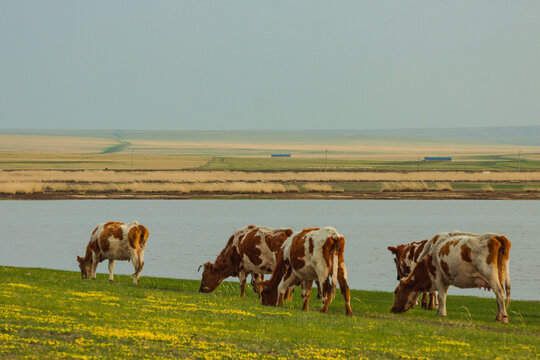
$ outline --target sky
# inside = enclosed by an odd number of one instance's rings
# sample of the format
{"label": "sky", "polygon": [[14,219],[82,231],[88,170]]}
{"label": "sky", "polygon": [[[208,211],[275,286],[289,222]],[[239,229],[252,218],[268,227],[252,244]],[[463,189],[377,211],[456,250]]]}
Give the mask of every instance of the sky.
{"label": "sky", "polygon": [[70,1],[0,1],[0,129],[16,129],[250,130],[438,128],[485,126],[540,125],[540,1],[339,1]]}

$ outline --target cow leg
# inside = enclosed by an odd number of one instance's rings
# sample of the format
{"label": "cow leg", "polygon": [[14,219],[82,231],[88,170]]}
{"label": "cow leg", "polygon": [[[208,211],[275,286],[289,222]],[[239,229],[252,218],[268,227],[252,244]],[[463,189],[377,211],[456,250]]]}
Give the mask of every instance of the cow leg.
{"label": "cow leg", "polygon": [[428,309],[427,298],[427,293],[425,292],[422,293],[421,308],[425,310]]}
{"label": "cow leg", "polygon": [[92,255],[91,276],[93,280],[94,279],[95,281],[96,277],[97,267],[100,261],[100,255],[94,252],[93,251]]}
{"label": "cow leg", "polygon": [[141,258],[137,257],[133,257],[131,260],[133,264],[135,272],[132,276],[134,277],[134,283],[137,284],[138,284],[140,276],[140,272],[141,272],[144,265],[144,263]]}
{"label": "cow leg", "polygon": [[494,279],[494,281],[490,282],[490,287],[491,285],[492,289],[496,296],[497,303],[498,309],[497,314],[495,318],[495,321],[501,321],[504,323],[508,323],[508,315],[506,311],[504,299],[504,292],[502,287],[498,279]]}
{"label": "cow leg", "polygon": [[309,301],[311,293],[313,282],[311,279],[310,281],[306,281],[302,282],[302,290],[303,306],[302,310],[304,311],[308,311],[309,309]]}
{"label": "cow leg", "polygon": [[431,310],[435,308],[436,306],[436,296],[437,296],[435,291],[429,293],[429,304],[427,308],[429,310]]}
{"label": "cow leg", "polygon": [[331,302],[333,297],[332,295],[333,291],[330,281],[329,277],[322,281],[323,290],[322,299],[323,304],[320,312],[322,313],[326,313]]}
{"label": "cow leg", "polygon": [[287,290],[295,285],[299,284],[301,282],[297,278],[292,271],[293,270],[289,267],[286,272],[284,276],[280,282],[278,286],[278,297],[277,306],[281,306],[283,305],[283,301],[284,295]]}
{"label": "cow leg", "polygon": [[247,275],[244,271],[240,270],[238,275],[240,282],[240,288],[241,292],[240,296],[242,297],[246,296],[246,281]]}
{"label": "cow leg", "polygon": [[321,297],[322,292],[320,283],[319,281],[315,281],[317,288],[317,298],[320,299]]}
{"label": "cow leg", "polygon": [[294,291],[294,287],[290,287],[285,291],[284,298],[285,301],[292,301],[292,296]]}
{"label": "cow leg", "polygon": [[92,264],[91,271],[91,275],[92,279],[94,279],[95,281],[97,274],[96,275],[97,270],[98,262],[93,262]]}
{"label": "cow leg", "polygon": [[349,287],[347,281],[347,274],[346,270],[345,265],[344,263],[340,263],[338,270],[338,278],[340,290],[345,301],[346,311],[347,316],[352,316],[352,311],[350,303],[350,292]]}
{"label": "cow leg", "polygon": [[114,281],[114,275],[113,275],[115,260],[113,259],[109,259],[108,270],[109,268],[109,281]]}
{"label": "cow leg", "polygon": [[261,299],[261,294],[262,288],[261,284],[264,280],[264,275],[262,274],[257,274],[253,273],[251,274],[252,278],[251,282],[253,290],[253,291],[258,294],[258,298]]}
{"label": "cow leg", "polygon": [[443,285],[445,286],[437,287],[438,294],[439,306],[437,314],[439,316],[445,317],[447,315],[446,312],[446,299],[447,293],[449,286],[447,285]]}

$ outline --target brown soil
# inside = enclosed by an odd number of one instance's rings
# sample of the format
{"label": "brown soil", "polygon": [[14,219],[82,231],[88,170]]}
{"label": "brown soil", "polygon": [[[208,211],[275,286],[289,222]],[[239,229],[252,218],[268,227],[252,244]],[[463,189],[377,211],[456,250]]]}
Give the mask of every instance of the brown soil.
{"label": "brown soil", "polygon": [[66,192],[52,192],[25,194],[6,194],[0,195],[0,200],[53,200],[76,199],[334,199],[344,200],[353,199],[409,200],[448,200],[453,199],[506,200],[540,200],[540,192],[504,191],[495,192],[473,191],[457,191],[445,192],[441,191],[423,192],[391,192],[369,191],[353,191],[349,192],[328,192],[322,193],[312,192],[263,194],[255,193],[221,193],[217,192],[207,193],[202,192],[189,194],[168,192],[156,193],[88,193]]}

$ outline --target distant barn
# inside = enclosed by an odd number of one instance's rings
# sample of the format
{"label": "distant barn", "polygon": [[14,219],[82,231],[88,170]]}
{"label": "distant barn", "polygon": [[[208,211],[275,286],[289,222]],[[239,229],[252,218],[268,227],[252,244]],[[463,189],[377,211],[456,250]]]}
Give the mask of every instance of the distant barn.
{"label": "distant barn", "polygon": [[286,153],[282,154],[271,154],[272,159],[274,157],[291,157],[291,154],[289,153]]}
{"label": "distant barn", "polygon": [[423,159],[426,161],[451,161],[452,159],[452,157],[437,157],[427,156]]}

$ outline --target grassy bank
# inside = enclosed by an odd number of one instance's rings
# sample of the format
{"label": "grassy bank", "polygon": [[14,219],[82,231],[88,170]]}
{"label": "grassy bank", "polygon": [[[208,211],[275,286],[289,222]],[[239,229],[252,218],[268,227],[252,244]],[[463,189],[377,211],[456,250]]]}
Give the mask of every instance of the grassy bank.
{"label": "grassy bank", "polygon": [[413,310],[400,316],[388,313],[394,294],[382,292],[352,291],[354,318],[346,317],[343,302],[339,293],[327,314],[319,314],[320,301],[313,296],[311,300],[312,311],[302,313],[298,290],[293,300],[282,308],[262,307],[253,292],[245,298],[238,298],[238,284],[225,282],[214,294],[199,294],[197,281],[143,277],[138,287],[133,285],[130,277],[117,276],[115,284],[109,284],[105,275],[98,275],[97,281],[81,280],[78,273],[52,270],[0,267],[0,358],[208,358],[236,359],[243,358],[447,358],[538,358],[540,343],[540,302],[514,301],[509,309],[510,323],[506,325],[493,322],[497,305],[493,299],[450,296],[448,300],[448,319],[438,319],[433,311]]}

